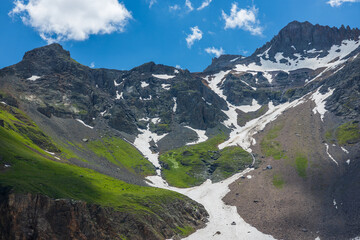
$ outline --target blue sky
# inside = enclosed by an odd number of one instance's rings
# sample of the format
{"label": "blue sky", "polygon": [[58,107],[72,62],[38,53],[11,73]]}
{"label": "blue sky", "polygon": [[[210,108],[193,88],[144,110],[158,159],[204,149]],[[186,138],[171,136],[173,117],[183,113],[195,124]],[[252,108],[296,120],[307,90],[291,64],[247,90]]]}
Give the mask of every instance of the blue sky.
{"label": "blue sky", "polygon": [[91,5],[88,0],[28,0],[22,1],[2,0],[0,4],[0,21],[2,32],[0,39],[0,68],[19,62],[25,52],[34,48],[46,45],[50,42],[58,42],[71,52],[72,57],[81,63],[89,66],[119,69],[130,69],[149,61],[172,66],[179,66],[192,72],[201,71],[211,63],[212,57],[219,53],[250,55],[256,48],[260,47],[278,33],[280,29],[293,20],[306,21],[317,24],[340,27],[342,24],[360,28],[360,0],[204,0],[125,0],[121,1],[113,0],[93,0]]}

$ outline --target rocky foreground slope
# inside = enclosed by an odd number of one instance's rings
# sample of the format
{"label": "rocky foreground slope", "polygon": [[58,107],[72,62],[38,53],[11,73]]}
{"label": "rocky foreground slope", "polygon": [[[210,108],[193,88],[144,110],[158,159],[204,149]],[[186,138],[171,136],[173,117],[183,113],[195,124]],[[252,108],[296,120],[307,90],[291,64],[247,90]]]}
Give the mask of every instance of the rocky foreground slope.
{"label": "rocky foreground slope", "polygon": [[[13,193],[4,192],[1,202],[2,221],[12,217],[12,225],[1,230],[4,239],[21,234],[43,234],[45,229],[51,229],[52,237],[59,237],[64,229],[57,228],[57,224],[66,225],[75,222],[77,227],[66,232],[67,236],[89,239],[99,236],[114,238],[162,239],[173,235],[184,236],[203,226],[207,215],[202,206],[181,195],[163,190],[144,187],[149,184],[164,185],[164,179],[172,186],[185,188],[200,185],[208,179],[219,182],[249,167],[258,168],[232,184],[231,191],[223,200],[237,207],[243,219],[262,232],[281,239],[347,239],[360,235],[358,178],[360,143],[359,121],[360,117],[360,30],[342,27],[338,29],[305,23],[291,22],[270,41],[250,56],[228,55],[213,59],[213,63],[200,74],[150,62],[128,71],[89,68],[77,62],[57,43],[27,52],[21,62],[0,70],[0,125],[3,147],[0,152],[1,170],[0,185],[13,188]],[[69,182],[86,179],[86,191],[70,187]],[[61,176],[63,181],[56,182],[50,173],[57,173],[59,167],[68,169]],[[28,211],[39,206],[36,199],[41,199],[49,206],[34,213]],[[50,220],[59,213],[58,208],[65,209],[65,217],[55,223]],[[77,211],[88,217],[87,224],[76,215]],[[28,218],[41,225],[26,225]],[[81,202],[65,200],[55,201],[54,198],[76,199]],[[246,233],[234,231],[237,237],[244,237]],[[17,153],[10,149],[28,149]],[[132,210],[124,203],[130,200]],[[226,236],[210,233],[214,237]],[[72,177],[65,181],[70,171]],[[24,167],[32,170],[24,173]],[[181,210],[180,205],[189,206]],[[40,235],[45,239],[51,235]]]}

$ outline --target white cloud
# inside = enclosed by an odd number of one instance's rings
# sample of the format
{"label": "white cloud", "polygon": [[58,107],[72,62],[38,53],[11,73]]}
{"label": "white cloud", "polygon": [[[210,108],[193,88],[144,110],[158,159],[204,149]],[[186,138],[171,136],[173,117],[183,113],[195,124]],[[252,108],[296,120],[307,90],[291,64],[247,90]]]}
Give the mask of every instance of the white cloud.
{"label": "white cloud", "polygon": [[93,62],[91,62],[90,67],[90,68],[94,68],[95,67],[95,63]]}
{"label": "white cloud", "polygon": [[150,0],[149,4],[149,8],[151,8],[156,2],[157,4],[157,0]]}
{"label": "white cloud", "polygon": [[185,2],[185,6],[188,7],[189,10],[191,11],[195,10],[194,9],[190,0],[186,0]]}
{"label": "white cloud", "polygon": [[217,58],[218,57],[224,54],[225,52],[222,48],[218,49],[214,48],[216,47],[212,47],[210,48],[206,48],[205,51],[210,54],[214,54]]}
{"label": "white cloud", "polygon": [[175,68],[180,69],[182,69],[180,65],[176,65]]}
{"label": "white cloud", "polygon": [[189,49],[193,45],[196,40],[201,40],[202,38],[202,34],[203,34],[201,30],[197,27],[199,26],[195,26],[195,27],[190,28],[192,32],[192,33],[187,36],[186,41]]}
{"label": "white cloud", "polygon": [[41,37],[49,43],[70,40],[77,40],[79,41],[88,39],[90,34],[109,34],[113,32],[122,32],[127,24],[128,20],[132,18],[131,14],[122,3],[119,3],[118,0],[94,0],[90,1],[86,0],[30,0],[25,3],[23,0],[14,1],[15,6],[9,14],[11,16],[19,15],[24,23],[36,29],[39,33]]}
{"label": "white cloud", "polygon": [[327,3],[331,5],[333,7],[337,7],[342,5],[343,3],[348,2],[360,2],[360,0],[329,0]]}
{"label": "white cloud", "polygon": [[181,9],[182,8],[178,5],[176,4],[172,6],[169,6],[169,10],[172,11],[176,11]]}
{"label": "white cloud", "polygon": [[254,5],[252,8],[246,9],[239,9],[236,3],[233,3],[232,6],[230,15],[227,15],[223,10],[222,13],[223,18],[225,21],[225,29],[231,28],[232,29],[239,28],[248,31],[253,35],[262,35],[263,30],[261,26],[259,26],[259,21],[257,18],[258,9],[256,9]]}
{"label": "white cloud", "polygon": [[211,0],[204,0],[201,5],[201,6],[197,8],[197,10],[201,10],[208,6],[209,6],[209,4],[213,1]]}

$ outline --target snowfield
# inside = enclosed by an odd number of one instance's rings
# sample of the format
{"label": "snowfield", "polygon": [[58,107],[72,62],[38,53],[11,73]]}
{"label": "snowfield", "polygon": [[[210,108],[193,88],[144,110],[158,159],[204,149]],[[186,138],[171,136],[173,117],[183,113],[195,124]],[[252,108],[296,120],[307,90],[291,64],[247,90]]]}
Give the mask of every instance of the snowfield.
{"label": "snowfield", "polygon": [[166,80],[171,79],[175,77],[174,75],[159,74],[152,74],[152,76],[157,78]]}

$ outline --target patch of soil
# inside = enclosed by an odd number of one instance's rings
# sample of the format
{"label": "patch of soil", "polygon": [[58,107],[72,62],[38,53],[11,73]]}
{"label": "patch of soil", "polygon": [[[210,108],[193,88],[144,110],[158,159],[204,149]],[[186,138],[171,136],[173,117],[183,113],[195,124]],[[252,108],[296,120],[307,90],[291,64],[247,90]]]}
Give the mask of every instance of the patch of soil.
{"label": "patch of soil", "polygon": [[[343,152],[339,146],[331,146],[329,151],[338,162],[339,167],[327,156],[324,139],[326,129],[337,124],[335,116],[327,117],[324,125],[318,114],[313,114],[312,110],[315,105],[311,100],[305,103],[287,111],[274,122],[270,124],[260,133],[256,137],[257,146],[253,146],[253,151],[259,155],[262,161],[259,168],[249,173],[253,178],[247,178],[239,179],[230,185],[231,192],[224,199],[226,204],[236,206],[240,215],[248,223],[255,227],[260,231],[273,236],[278,239],[314,239],[318,236],[322,239],[343,239],[349,237],[347,224],[345,220],[346,215],[341,208],[341,201],[334,205],[336,183],[346,172],[347,165],[346,161],[348,156]],[[261,151],[260,142],[270,129],[279,124],[283,126],[278,136],[275,140],[279,142],[285,152],[286,157],[280,160],[274,160],[270,157],[265,157]],[[300,177],[296,169],[295,158],[299,153],[308,158],[308,165],[306,172],[306,177]],[[274,175],[279,176],[284,181],[283,185],[275,187],[273,183]],[[272,165],[272,170],[265,170],[267,165]]]}

